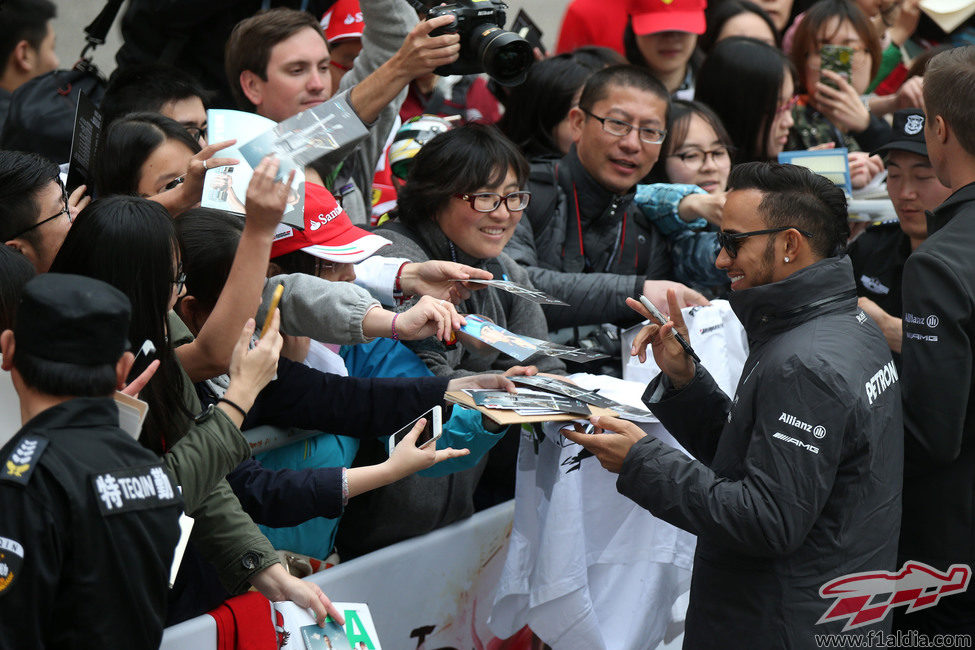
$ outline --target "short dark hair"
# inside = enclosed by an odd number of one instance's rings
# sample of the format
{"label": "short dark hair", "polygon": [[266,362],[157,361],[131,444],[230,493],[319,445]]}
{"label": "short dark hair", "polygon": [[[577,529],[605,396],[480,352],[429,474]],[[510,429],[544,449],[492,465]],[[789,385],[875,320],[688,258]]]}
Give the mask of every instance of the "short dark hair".
{"label": "short dark hair", "polygon": [[706,31],[698,38],[698,48],[706,54],[710,53],[717,41],[719,35],[727,22],[733,18],[744,13],[753,13],[766,23],[774,37],[776,47],[781,47],[781,38],[775,26],[768,13],[760,6],[748,0],[725,0],[719,3],[710,3],[705,11],[706,17]]}
{"label": "short dark hair", "polygon": [[0,331],[13,328],[17,309],[25,285],[35,274],[35,270],[29,259],[17,250],[11,247],[0,244]]}
{"label": "short dark hair", "polygon": [[667,126],[667,135],[661,146],[659,158],[647,177],[652,182],[670,182],[666,172],[666,159],[682,146],[686,138],[692,116],[698,116],[708,124],[715,132],[720,142],[728,147],[729,151],[734,151],[734,143],[721,121],[720,117],[709,107],[701,102],[677,99],[672,101],[670,114]]}
{"label": "short dark hair", "polygon": [[610,87],[628,87],[647,92],[665,101],[668,115],[670,106],[670,95],[664,85],[646,69],[630,64],[619,64],[606,67],[592,74],[586,82],[579,100],[579,107],[585,110],[591,110],[594,105],[608,96]]}
{"label": "short dark hair", "polygon": [[117,388],[117,377],[114,365],[104,364],[89,366],[47,360],[19,350],[14,353],[13,365],[27,385],[41,393],[56,396],[87,397],[97,397],[109,395]]}
{"label": "short dark hair", "polygon": [[96,165],[95,177],[98,196],[121,195],[137,195],[142,166],[155,149],[168,139],[179,141],[185,145],[195,154],[201,150],[199,142],[178,122],[157,113],[132,113],[117,120],[108,127]]}
{"label": "short dark hair", "polygon": [[263,80],[267,81],[267,68],[270,58],[271,51],[274,46],[305,28],[312,28],[325,40],[324,34],[318,21],[309,13],[293,9],[279,7],[258,13],[237,23],[227,41],[225,49],[225,72],[235,99],[242,110],[254,110],[254,106],[247,98],[240,84],[240,74],[246,70],[256,74]]}
{"label": "short dark hair", "polygon": [[505,105],[505,112],[497,126],[530,158],[545,154],[562,155],[552,137],[553,130],[566,116],[572,107],[575,96],[594,72],[609,65],[622,62],[618,54],[607,48],[586,47],[551,57],[533,64],[529,69],[525,82],[510,89]]}
{"label": "short dark hair", "polygon": [[769,130],[779,105],[781,89],[787,74],[794,78],[793,64],[781,51],[755,39],[744,37],[730,37],[717,43],[699,71],[695,87],[695,99],[710,106],[720,118],[736,147],[735,162],[747,162],[767,159]]}
{"label": "short dark hair", "polygon": [[[239,215],[212,208],[193,208],[179,215],[174,222],[181,253],[183,268],[186,278],[186,292],[211,310],[216,304],[230,272],[244,226],[244,218]],[[300,254],[311,257],[305,253]]]}
{"label": "short dark hair", "polygon": [[159,113],[167,103],[195,97],[199,98],[205,107],[210,101],[210,93],[203,89],[192,75],[175,66],[159,63],[143,63],[119,68],[112,74],[101,103],[99,107],[103,117],[103,130],[118,118],[132,113],[143,112]]}
{"label": "short dark hair", "polygon": [[[40,217],[39,213],[41,208],[36,197],[51,181],[61,185],[58,165],[37,154],[0,150],[0,244],[10,240],[17,234],[35,225]],[[36,229],[23,234],[23,239],[32,245],[38,244],[40,236]]]}
{"label": "short dark hair", "polygon": [[42,42],[47,34],[48,22],[55,18],[57,14],[56,6],[49,0],[8,0],[0,3],[0,72],[5,66],[19,41],[26,40],[35,50],[40,48]]}
{"label": "short dark hair", "polygon": [[939,114],[952,131],[964,150],[971,155],[975,155],[975,116],[972,111],[975,100],[975,45],[956,48],[940,53],[929,61],[924,76],[923,94],[927,118],[932,121]]}
{"label": "short dark hair", "polygon": [[807,92],[805,74],[806,62],[810,54],[817,54],[821,45],[818,41],[820,31],[832,18],[838,18],[841,24],[845,19],[849,21],[860,38],[871,57],[870,79],[875,78],[880,65],[882,52],[880,41],[870,20],[856,4],[848,0],[819,0],[808,9],[797,25],[794,33],[792,50],[790,54],[798,75],[799,86]]}
{"label": "short dark hair", "polygon": [[509,169],[514,170],[519,186],[523,188],[527,185],[529,167],[519,149],[494,127],[480,124],[468,124],[437,135],[422,147],[413,160],[406,183],[399,192],[397,201],[399,218],[406,224],[412,224],[435,218],[455,194],[462,194],[497,185],[504,181]]}
{"label": "short dark hair", "polygon": [[824,177],[802,167],[771,162],[752,162],[735,166],[730,173],[728,191],[754,189],[764,194],[758,208],[769,228],[790,226],[812,233],[810,244],[812,252],[822,258],[844,254],[849,234],[847,204],[844,192],[836,185]]}

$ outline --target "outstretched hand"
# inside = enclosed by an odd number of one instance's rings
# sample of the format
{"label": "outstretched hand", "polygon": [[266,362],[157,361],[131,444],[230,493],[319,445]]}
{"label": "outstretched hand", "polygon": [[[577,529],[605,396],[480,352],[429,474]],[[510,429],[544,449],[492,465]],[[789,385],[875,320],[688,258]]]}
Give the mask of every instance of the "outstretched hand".
{"label": "outstretched hand", "polygon": [[404,312],[399,313],[395,324],[396,334],[403,340],[417,340],[433,336],[444,341],[449,341],[452,337],[452,332],[459,330],[467,321],[457,312],[451,301],[434,298],[430,296],[423,296],[414,306]]}
{"label": "outstretched hand", "polygon": [[409,433],[395,446],[388,462],[392,468],[397,480],[430,467],[440,462],[450,459],[468,455],[471,451],[468,449],[456,449],[451,448],[437,449],[435,443],[431,444],[426,448],[420,448],[416,446],[417,437],[428,421],[422,417],[413,427]]}
{"label": "outstretched hand", "polygon": [[323,592],[320,587],[311,581],[303,580],[289,574],[282,564],[276,563],[251,577],[250,582],[260,593],[273,602],[290,601],[301,607],[313,610],[318,625],[323,627],[329,616],[341,625],[345,624],[344,616]]}
{"label": "outstretched hand", "polygon": [[409,263],[404,266],[400,278],[400,284],[405,295],[428,295],[436,298],[448,300],[456,304],[468,298],[473,290],[484,288],[486,285],[463,283],[456,280],[482,279],[487,281],[493,278],[492,274],[486,270],[448,261],[431,260],[421,263]]}
{"label": "outstretched hand", "polygon": [[285,181],[275,181],[281,162],[271,154],[262,159],[254,171],[248,186],[245,197],[246,224],[272,230],[280,223],[285,211],[292,183],[296,172],[293,168]]}
{"label": "outstretched hand", "polygon": [[572,427],[563,428],[559,431],[564,437],[582,446],[594,454],[605,469],[615,473],[619,473],[626,455],[635,443],[647,435],[642,429],[630,422],[616,418],[605,416],[594,416],[589,419],[595,428],[593,433],[584,433],[577,424]]}
{"label": "outstretched hand", "polygon": [[630,352],[631,356],[638,356],[641,362],[646,361],[646,349],[648,344],[652,346],[654,358],[659,368],[667,375],[674,387],[678,388],[690,382],[695,372],[694,362],[686,353],[674,336],[674,331],[678,332],[689,342],[688,332],[674,289],[667,291],[669,319],[664,325],[657,324],[647,309],[638,301],[628,297],[626,303],[629,307],[652,322],[638,333],[633,342]]}

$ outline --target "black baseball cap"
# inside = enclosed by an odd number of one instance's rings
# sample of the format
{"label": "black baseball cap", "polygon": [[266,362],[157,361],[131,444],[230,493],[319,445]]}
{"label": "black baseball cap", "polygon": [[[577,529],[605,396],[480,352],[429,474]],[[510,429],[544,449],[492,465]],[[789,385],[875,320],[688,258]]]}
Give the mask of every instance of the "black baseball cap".
{"label": "black baseball cap", "polygon": [[928,157],[924,133],[925,115],[922,110],[915,108],[897,110],[892,116],[892,136],[890,141],[872,153],[880,154],[895,150],[902,150]]}
{"label": "black baseball cap", "polygon": [[23,352],[44,360],[69,364],[91,366],[116,363],[124,351],[129,349],[128,335],[131,313],[130,301],[121,291],[102,281],[82,276],[53,273],[44,273],[30,280],[25,286],[17,312],[14,329],[17,354]]}

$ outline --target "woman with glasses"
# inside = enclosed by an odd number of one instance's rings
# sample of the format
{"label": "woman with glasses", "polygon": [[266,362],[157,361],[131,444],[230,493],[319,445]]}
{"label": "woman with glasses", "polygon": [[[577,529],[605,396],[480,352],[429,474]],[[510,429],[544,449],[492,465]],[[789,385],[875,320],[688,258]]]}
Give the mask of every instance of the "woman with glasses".
{"label": "woman with glasses", "polygon": [[160,114],[143,112],[131,114],[112,123],[105,136],[95,173],[97,196],[123,194],[149,198],[162,205],[174,216],[198,205],[202,196],[204,177],[209,168],[237,164],[237,159],[214,157],[217,152],[231,145],[233,141],[217,143],[201,148],[198,140],[181,124]]}
{"label": "woman with glasses", "polygon": [[[801,94],[795,110],[795,123],[789,135],[787,150],[800,150],[822,145],[848,148],[850,152],[850,170],[854,189],[864,186],[875,175],[883,170],[882,160],[864,153],[877,149],[890,139],[890,128],[885,121],[872,115],[861,97],[879,68],[881,52],[879,39],[868,18],[857,5],[846,0],[820,0],[808,10],[796,29],[791,57],[798,74],[798,84]],[[823,51],[823,46],[842,46],[852,52],[849,78],[828,68],[831,54]],[[827,61],[827,69],[823,65],[824,55]]]}
{"label": "woman with glasses", "polygon": [[635,201],[643,212],[669,239],[675,279],[713,297],[727,293],[727,276],[714,267],[718,251],[713,232],[720,228],[721,216],[734,148],[731,139],[716,113],[700,102],[675,100],[671,107],[667,136],[662,145],[660,157],[648,176],[653,184],[638,186]]}
{"label": "woman with glasses", "polygon": [[[514,144],[493,128],[480,125],[465,125],[437,136],[425,144],[415,157],[406,183],[400,191],[395,217],[376,232],[394,243],[378,251],[380,255],[405,258],[415,262],[437,259],[458,262],[490,271],[496,279],[508,280],[525,287],[532,287],[526,272],[502,250],[511,238],[530,200],[530,193],[524,190],[528,176],[528,165]],[[458,306],[458,311],[485,316],[510,331],[541,339],[547,338],[548,327],[540,305],[488,286],[474,293]],[[491,348],[474,347],[473,343],[449,348],[439,341],[427,340],[409,344],[435,375],[454,376],[490,370],[508,370],[518,362]],[[563,371],[563,363],[552,357],[541,357],[536,365],[542,371]]]}

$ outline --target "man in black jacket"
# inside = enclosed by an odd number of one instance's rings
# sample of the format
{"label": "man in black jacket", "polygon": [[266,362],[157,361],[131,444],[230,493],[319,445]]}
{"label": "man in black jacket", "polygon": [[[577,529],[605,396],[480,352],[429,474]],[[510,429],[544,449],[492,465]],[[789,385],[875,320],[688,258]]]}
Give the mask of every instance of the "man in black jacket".
{"label": "man in black jacket", "polygon": [[126,349],[131,307],[125,295],[103,282],[86,277],[47,273],[30,280],[25,286],[13,329],[0,334],[3,370],[10,371],[19,397],[23,426],[0,451],[0,645],[1,649],[91,647],[158,648],[162,637],[171,562],[179,536],[178,520],[183,504],[173,479],[159,458],[119,427],[119,413],[111,395],[123,386],[134,359]]}
{"label": "man in black jacket", "polygon": [[674,295],[670,294],[672,323],[646,326],[634,344],[642,357],[649,341],[662,373],[652,381],[643,397],[649,408],[695,458],[690,458],[621,419],[593,418],[593,423],[616,434],[566,436],[590,448],[607,469],[620,472],[617,489],[662,519],[698,535],[685,635],[685,648],[817,648],[817,634],[840,632],[846,625],[877,634],[891,629],[886,606],[862,628],[860,614],[870,597],[839,613],[831,596],[819,596],[822,585],[852,573],[894,570],[901,508],[902,443],[899,383],[889,350],[874,322],[858,309],[850,260],[839,256],[848,234],[844,194],[834,184],[800,167],[751,162],[733,169],[723,216],[720,251],[716,264],[728,273],[732,289],[731,304],[748,334],[750,351],[733,400],[722,392],[707,371],[688,357],[671,333],[676,328],[688,337]]}
{"label": "man in black jacket", "polygon": [[[927,116],[924,130],[930,161],[941,183],[954,191],[949,198],[928,217],[928,237],[907,260],[903,280],[903,302],[904,314],[902,352],[904,387],[905,448],[904,517],[899,551],[902,558],[923,562],[942,572],[957,563],[975,565],[975,386],[972,374],[975,361],[975,145],[975,46],[947,51],[931,59],[925,75],[924,94]],[[975,634],[975,593],[970,589],[923,611],[899,615],[894,625],[927,633],[953,632]]]}
{"label": "man in black jacket", "polygon": [[505,251],[527,270],[534,286],[569,303],[573,309],[558,307],[544,308],[550,329],[605,323],[623,324],[636,322],[634,315],[624,304],[625,298],[646,295],[663,306],[667,288],[676,288],[681,299],[691,304],[705,304],[704,297],[683,285],[666,281],[672,271],[665,238],[634,204],[634,189],[656,163],[665,134],[670,97],[663,85],[645,70],[631,65],[615,65],[594,73],[583,89],[578,105],[568,113],[575,143],[566,157],[534,162],[528,188],[534,195]]}

